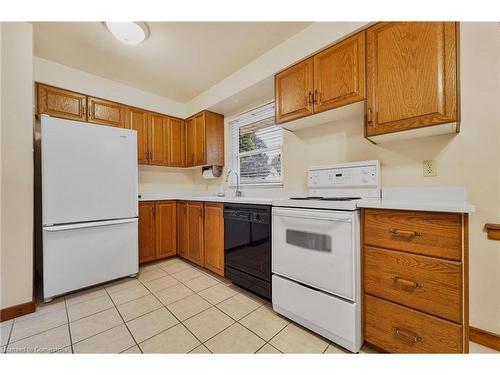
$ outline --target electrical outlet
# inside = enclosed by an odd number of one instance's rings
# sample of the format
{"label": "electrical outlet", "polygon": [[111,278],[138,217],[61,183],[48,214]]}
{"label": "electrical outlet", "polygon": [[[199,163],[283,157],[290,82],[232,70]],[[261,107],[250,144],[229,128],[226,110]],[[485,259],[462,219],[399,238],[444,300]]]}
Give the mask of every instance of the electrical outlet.
{"label": "electrical outlet", "polygon": [[426,177],[436,177],[437,175],[437,162],[434,160],[424,160],[423,163],[423,176]]}

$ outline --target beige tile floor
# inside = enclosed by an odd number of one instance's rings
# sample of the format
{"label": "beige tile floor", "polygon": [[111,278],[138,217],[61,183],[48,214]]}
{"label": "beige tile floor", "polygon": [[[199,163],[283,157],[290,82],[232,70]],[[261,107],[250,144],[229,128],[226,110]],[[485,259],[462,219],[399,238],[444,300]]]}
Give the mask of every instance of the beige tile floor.
{"label": "beige tile floor", "polygon": [[[0,330],[0,352],[13,353],[25,352],[34,353],[58,352],[63,353],[217,353],[346,353],[342,348],[280,316],[273,311],[269,303],[233,285],[228,281],[178,258],[174,258],[141,267],[137,278],[127,278],[61,297],[49,304],[38,306],[35,313],[1,323]],[[494,353],[491,349],[472,343],[469,350],[474,353]],[[374,353],[369,348],[363,347],[361,353]]]}

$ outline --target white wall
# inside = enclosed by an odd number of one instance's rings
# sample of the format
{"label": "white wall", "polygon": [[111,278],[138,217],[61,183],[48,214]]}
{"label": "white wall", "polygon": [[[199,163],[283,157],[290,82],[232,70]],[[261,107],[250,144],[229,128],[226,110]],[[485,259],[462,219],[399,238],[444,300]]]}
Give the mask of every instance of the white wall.
{"label": "white wall", "polygon": [[86,94],[137,107],[182,118],[186,118],[185,104],[181,103],[114,81],[63,65],[37,57],[34,58],[34,75],[36,81]]}
{"label": "white wall", "polygon": [[31,301],[33,296],[33,148],[33,46],[32,25],[28,23],[10,23],[2,22],[1,27],[1,176],[1,231],[0,282],[1,286],[0,305],[2,309]]}

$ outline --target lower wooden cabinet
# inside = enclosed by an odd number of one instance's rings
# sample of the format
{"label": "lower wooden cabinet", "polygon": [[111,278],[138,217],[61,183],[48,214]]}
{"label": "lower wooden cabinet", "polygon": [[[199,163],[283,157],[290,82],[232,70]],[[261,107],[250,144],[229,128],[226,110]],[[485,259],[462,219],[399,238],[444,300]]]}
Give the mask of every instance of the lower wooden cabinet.
{"label": "lower wooden cabinet", "polygon": [[175,256],[177,253],[177,213],[176,215],[177,207],[175,201],[159,201],[155,203],[156,221],[156,259],[161,259],[166,257]]}
{"label": "lower wooden cabinet", "polygon": [[177,251],[177,238],[176,233],[177,219],[177,209],[175,201],[160,201],[156,202],[139,202],[139,263],[144,263],[163,258],[176,255]]}
{"label": "lower wooden cabinet", "polygon": [[187,203],[183,201],[178,201],[177,204],[177,254],[183,258],[187,258],[188,252],[188,234],[187,227],[188,229],[187,214]]}
{"label": "lower wooden cabinet", "polygon": [[203,219],[204,211],[203,202],[192,202],[188,201],[186,205],[187,207],[187,228],[188,244],[187,259],[201,266],[204,266],[204,250]]}
{"label": "lower wooden cabinet", "polygon": [[362,210],[363,266],[363,282],[364,336],[366,342],[388,352],[401,353],[468,353],[468,218],[467,214],[377,209],[366,208]]}
{"label": "lower wooden cabinet", "polygon": [[214,202],[186,201],[157,201],[153,202],[139,202],[139,264],[168,257],[178,255],[221,276],[224,276],[224,229],[223,204]]}
{"label": "lower wooden cabinet", "polygon": [[139,205],[139,253],[139,264],[155,260],[155,230],[155,202],[140,202]]}
{"label": "lower wooden cabinet", "polygon": [[205,237],[204,241],[205,263],[205,267],[211,271],[224,277],[224,220],[223,215],[224,207],[222,203],[211,203],[205,202],[204,207],[204,231]]}
{"label": "lower wooden cabinet", "polygon": [[177,204],[177,254],[182,257],[207,269],[224,277],[224,228],[223,207],[222,203],[209,202],[179,201]]}

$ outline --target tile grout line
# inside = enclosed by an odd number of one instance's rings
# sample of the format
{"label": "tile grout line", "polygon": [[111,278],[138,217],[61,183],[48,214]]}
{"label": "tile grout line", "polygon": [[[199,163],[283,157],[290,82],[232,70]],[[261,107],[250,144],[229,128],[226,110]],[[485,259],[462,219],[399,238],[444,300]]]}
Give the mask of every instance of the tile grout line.
{"label": "tile grout line", "polygon": [[10,341],[12,334],[15,321],[15,317],[13,320],[12,318],[12,323],[10,328],[8,337],[7,341],[5,345],[5,349],[4,353],[7,353],[8,346],[10,345]]}
{"label": "tile grout line", "polygon": [[[142,343],[166,331],[180,324],[199,342],[203,344],[199,339],[189,328],[185,326],[181,320],[177,318],[169,308],[153,293],[151,292],[149,288],[143,284],[144,287],[149,290],[154,297],[159,301],[161,305],[165,307],[165,308],[179,323],[160,332],[141,342]],[[182,299],[180,300],[182,300],[191,296],[189,296]],[[201,312],[208,310],[208,308],[204,310]],[[139,346],[139,348],[142,353],[142,350]],[[197,345],[193,350],[197,347],[200,345]],[[138,281],[142,284],[140,280]],[[188,317],[186,320],[189,319]],[[198,314],[193,315],[194,316]]]}
{"label": "tile grout line", "polygon": [[70,341],[71,353],[74,354],[73,343],[71,331],[70,321],[69,316],[68,308],[67,304],[66,297],[64,297],[64,301],[66,314],[67,320],[68,329],[69,337]]}
{"label": "tile grout line", "polygon": [[[105,290],[108,296],[112,302],[115,309],[119,315],[122,321],[133,340],[138,347],[142,354],[142,350],[139,346],[136,340],[125,321],[117,306],[111,297],[111,296],[105,287]],[[115,328],[114,326],[113,328]],[[128,350],[127,348],[126,350]]]}

